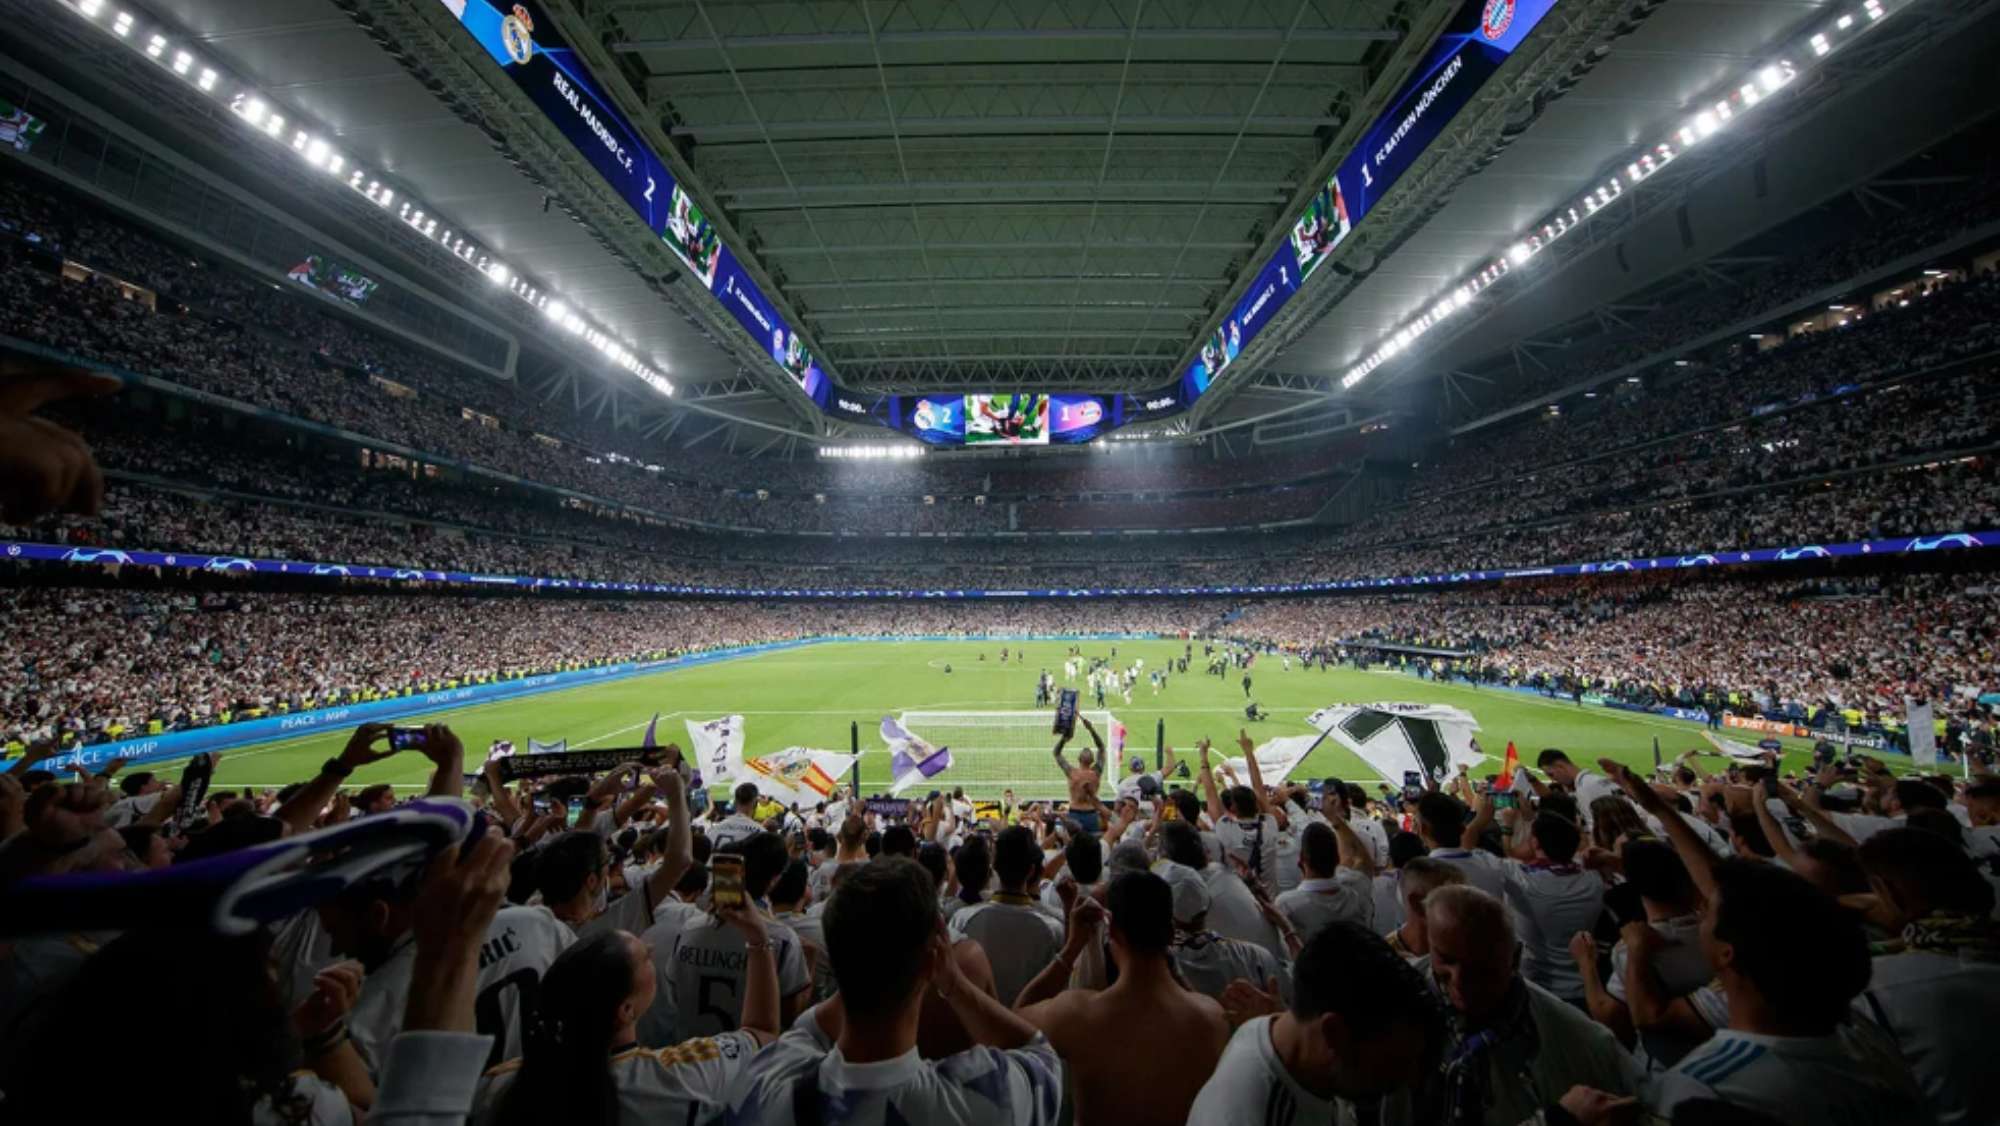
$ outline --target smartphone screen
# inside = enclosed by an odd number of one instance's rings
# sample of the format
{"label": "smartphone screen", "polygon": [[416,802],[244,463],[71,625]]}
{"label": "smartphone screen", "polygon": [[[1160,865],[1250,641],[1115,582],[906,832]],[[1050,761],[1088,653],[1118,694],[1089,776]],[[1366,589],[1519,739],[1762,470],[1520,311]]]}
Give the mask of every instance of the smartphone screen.
{"label": "smartphone screen", "polygon": [[389,729],[388,736],[390,748],[399,751],[421,749],[425,742],[425,731],[423,727],[409,726],[394,726]]}
{"label": "smartphone screen", "polygon": [[571,797],[567,803],[566,824],[571,827],[575,826],[583,806],[581,797]]}
{"label": "smartphone screen", "polygon": [[718,908],[732,908],[742,906],[745,902],[742,861],[740,856],[729,854],[718,854],[710,859],[711,878],[710,889],[711,902]]}

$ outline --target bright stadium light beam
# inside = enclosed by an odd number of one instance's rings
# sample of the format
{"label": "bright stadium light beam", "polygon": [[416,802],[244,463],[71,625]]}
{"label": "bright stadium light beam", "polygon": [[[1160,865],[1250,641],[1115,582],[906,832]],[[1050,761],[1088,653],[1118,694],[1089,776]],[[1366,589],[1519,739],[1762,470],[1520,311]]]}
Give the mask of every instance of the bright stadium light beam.
{"label": "bright stadium light beam", "polygon": [[[1672,129],[1671,140],[1662,140],[1633,155],[1622,169],[1532,227],[1455,288],[1455,297],[1432,303],[1424,313],[1386,331],[1372,351],[1349,367],[1340,380],[1342,389],[1352,388],[1390,359],[1409,350],[1423,334],[1471,306],[1476,295],[1526,265],[1556,241],[1582,225],[1579,217],[1594,214],[1630,187],[1644,182],[1692,147],[1726,127],[1796,79],[1803,65],[1792,61],[1794,53],[1806,49],[1818,60],[1856,38],[1888,12],[1882,0],[1864,0],[1865,24],[1848,15],[1837,18],[1775,58],[1725,87],[1730,93]],[[1899,8],[1916,0],[1903,0]]]}
{"label": "bright stadium light beam", "polygon": [[[551,302],[549,296],[509,266],[481,252],[479,247],[407,196],[398,213],[410,229],[530,305],[548,311],[550,321],[573,334],[584,335],[607,361],[636,377],[661,394],[673,395],[673,384],[662,374],[666,365],[656,359],[651,366],[621,340],[599,330],[561,301]],[[349,161],[303,118],[287,133],[287,118],[254,88],[232,82],[228,108],[251,129],[297,153],[307,166],[338,176],[345,174],[344,186],[385,210],[398,204],[398,191],[369,176],[367,169]],[[138,19],[129,10],[113,9],[108,32],[154,62],[209,94],[223,84],[223,73],[203,61],[195,51],[175,48],[166,27],[145,26],[137,43],[131,42]],[[80,16],[93,21],[106,11],[106,0],[64,0]]]}

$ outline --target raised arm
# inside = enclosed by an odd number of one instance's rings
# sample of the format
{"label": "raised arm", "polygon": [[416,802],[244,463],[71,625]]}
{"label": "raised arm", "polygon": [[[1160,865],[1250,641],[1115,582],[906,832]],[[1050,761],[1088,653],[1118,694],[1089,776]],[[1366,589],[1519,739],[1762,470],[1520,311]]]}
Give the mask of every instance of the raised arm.
{"label": "raised arm", "polygon": [[1055,762],[1066,778],[1072,777],[1075,769],[1065,758],[1064,751],[1071,736],[1067,733],[1059,736],[1053,748],[1052,752]]}
{"label": "raised arm", "polygon": [[1461,830],[1460,847],[1467,850],[1476,850],[1485,831],[1493,823],[1495,812],[1491,795],[1481,794],[1476,795],[1475,817]]}
{"label": "raised arm", "polygon": [[1219,825],[1223,816],[1222,807],[1211,768],[1210,759],[1211,745],[1209,739],[1203,738],[1197,744],[1199,759],[1199,782],[1204,794],[1206,809],[1211,821]]}
{"label": "raised arm", "polygon": [[653,785],[667,800],[670,817],[667,842],[661,863],[645,884],[649,904],[656,906],[665,901],[685,873],[693,866],[692,819],[688,806],[685,781],[677,770],[668,769],[654,775]]}
{"label": "raised arm", "polygon": [[[1606,776],[1619,784],[1640,808],[1660,822],[1680,856],[1698,890],[1711,903],[1717,898],[1717,887],[1714,877],[1715,855],[1658,792],[1620,763],[1607,758],[1600,760],[1600,767]],[[1635,1006],[1634,1021],[1639,1022]],[[1628,985],[1631,974],[1628,968]]]}
{"label": "raised arm", "polygon": [[1104,909],[1090,894],[1079,889],[1071,903],[1067,916],[1067,928],[1064,945],[1058,956],[1028,983],[1012,1004],[1017,1013],[1027,1010],[1062,993],[1067,987],[1076,965],[1098,934],[1099,926],[1105,915]]}
{"label": "raised arm", "polygon": [[1100,763],[1106,750],[1106,745],[1102,736],[1086,715],[1079,711],[1077,717],[1091,738],[1098,753]]}
{"label": "raised arm", "polygon": [[317,775],[275,811],[274,815],[285,827],[285,835],[297,835],[310,830],[335,791],[354,769],[387,759],[397,752],[387,747],[377,749],[375,744],[385,740],[390,727],[386,724],[363,724],[356,728],[342,752],[326,764]]}
{"label": "raised arm", "polygon": [[750,1033],[760,1046],[775,1040],[781,1031],[781,1000],[775,949],[761,914],[746,902],[731,908],[718,909],[718,915],[723,921],[743,935],[747,952],[746,979],[740,1029]]}
{"label": "raised arm", "polygon": [[933,936],[930,952],[933,963],[932,986],[947,1003],[973,1041],[981,1045],[1006,1049],[1022,1047],[1039,1035],[1034,1025],[969,980],[956,960],[944,923],[940,918]]}
{"label": "raised arm", "polygon": [[1250,781],[1250,787],[1255,795],[1259,814],[1268,814],[1272,812],[1265,792],[1265,788],[1253,741],[1247,734],[1247,729],[1239,729],[1238,745],[1245,755]]}
{"label": "raised arm", "polygon": [[464,782],[463,776],[464,756],[462,742],[445,724],[426,725],[422,753],[433,765],[433,773],[425,795],[431,797],[462,797]]}
{"label": "raised arm", "polygon": [[1163,755],[1161,767],[1161,776],[1163,780],[1174,776],[1179,764],[1175,749],[1171,746],[1166,746],[1163,751]]}
{"label": "raised arm", "polygon": [[[1790,836],[1769,810],[1770,791],[1763,790],[1761,786],[1753,789],[1751,805],[1765,836],[1771,845],[1778,861],[1796,870],[1797,850],[1791,842]],[[1775,774],[1771,779],[1775,784]]]}
{"label": "raised arm", "polygon": [[490,796],[491,804],[511,833],[520,827],[524,812],[500,776],[499,759],[489,759],[482,768]]}
{"label": "raised arm", "polygon": [[1357,870],[1372,880],[1378,869],[1372,850],[1353,829],[1345,815],[1345,802],[1343,798],[1339,808],[1343,815],[1328,819],[1337,837],[1341,865]]}

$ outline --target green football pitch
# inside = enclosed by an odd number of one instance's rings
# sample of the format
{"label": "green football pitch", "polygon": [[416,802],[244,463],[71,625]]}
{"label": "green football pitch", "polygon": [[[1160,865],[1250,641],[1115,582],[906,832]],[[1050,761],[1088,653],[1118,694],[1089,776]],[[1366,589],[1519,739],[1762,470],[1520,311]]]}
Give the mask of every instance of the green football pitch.
{"label": "green football pitch", "polygon": [[[568,740],[571,748],[636,746],[650,717],[659,712],[661,741],[686,742],[685,720],[744,715],[747,753],[752,757],[794,745],[846,752],[852,724],[860,724],[863,790],[887,789],[890,759],[875,730],[882,715],[910,711],[1030,711],[1036,679],[1044,667],[1059,675],[1067,641],[1006,642],[1006,648],[1027,658],[999,664],[1000,641],[826,643],[726,660],[507,701],[452,708],[397,722],[449,724],[465,744],[469,769],[476,769],[492,740]],[[1508,740],[1528,763],[1542,747],[1561,747],[1579,762],[1608,755],[1636,767],[1651,768],[1655,739],[1667,758],[1704,743],[1697,724],[1500,690],[1431,682],[1388,670],[1282,668],[1276,658],[1260,658],[1252,669],[1254,697],[1271,715],[1248,728],[1256,741],[1310,732],[1304,717],[1322,706],[1387,701],[1449,704],[1468,709],[1482,726],[1478,737],[1496,769]],[[1167,743],[1193,758],[1194,743],[1205,735],[1232,755],[1246,700],[1238,669],[1222,679],[1202,674],[1199,644],[1187,675],[1175,675],[1157,696],[1142,677],[1129,705],[1112,695],[1105,705],[1129,728],[1128,753],[1151,756],[1161,721]],[[346,728],[226,751],[218,772],[218,785],[271,787],[307,778],[346,741]],[[1149,671],[1182,654],[1182,643],[1166,641],[1081,642],[1084,654],[1108,656],[1115,643],[1119,668],[1142,656]],[[1298,779],[1333,776],[1365,782],[1370,774],[1352,754],[1329,742],[1316,749],[1292,775]],[[428,776],[427,763],[412,752],[355,772],[350,785],[383,782],[418,789]],[[1809,757],[1810,742],[1787,739],[1787,769],[1802,769]],[[980,788],[947,772],[938,781]],[[1054,771],[1053,765],[1023,764],[1020,769]]]}

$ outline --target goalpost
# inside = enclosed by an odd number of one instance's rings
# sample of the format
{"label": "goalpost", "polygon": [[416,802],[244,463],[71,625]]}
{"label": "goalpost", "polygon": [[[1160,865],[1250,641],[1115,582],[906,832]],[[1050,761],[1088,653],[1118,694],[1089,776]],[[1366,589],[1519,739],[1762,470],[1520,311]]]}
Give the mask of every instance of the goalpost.
{"label": "goalpost", "polygon": [[[899,717],[905,728],[936,747],[949,747],[953,764],[931,781],[936,788],[947,791],[962,786],[969,796],[996,799],[1008,788],[1021,800],[1065,800],[1069,796],[1067,783],[1051,754],[1056,738],[1053,732],[1053,709],[1036,711],[906,712]],[[1087,716],[1105,740],[1106,749],[1100,769],[1100,796],[1109,801],[1124,769],[1125,729],[1110,711],[1079,709],[1079,717]],[[1064,755],[1075,766],[1080,751],[1088,747],[1095,755],[1095,745],[1080,721]]]}

